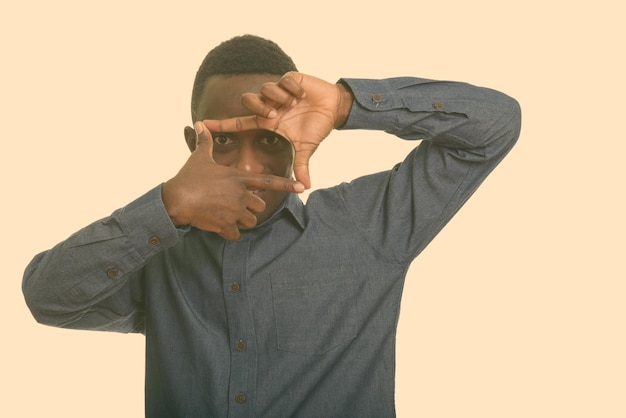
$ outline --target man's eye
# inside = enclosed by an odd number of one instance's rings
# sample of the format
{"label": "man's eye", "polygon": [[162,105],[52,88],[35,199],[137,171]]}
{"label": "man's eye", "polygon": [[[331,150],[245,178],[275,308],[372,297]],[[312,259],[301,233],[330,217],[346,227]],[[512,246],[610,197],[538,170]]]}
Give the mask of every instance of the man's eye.
{"label": "man's eye", "polygon": [[233,142],[231,138],[227,136],[223,135],[217,135],[213,137],[213,139],[214,143],[218,145],[228,145],[232,143]]}
{"label": "man's eye", "polygon": [[282,142],[282,138],[278,136],[267,136],[263,138],[262,138],[260,142],[265,145],[277,145],[281,143]]}

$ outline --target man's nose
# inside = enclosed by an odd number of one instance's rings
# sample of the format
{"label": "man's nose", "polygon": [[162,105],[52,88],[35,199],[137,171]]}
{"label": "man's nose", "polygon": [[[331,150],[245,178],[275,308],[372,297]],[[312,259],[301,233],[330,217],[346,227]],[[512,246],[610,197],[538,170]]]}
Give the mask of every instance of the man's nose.
{"label": "man's nose", "polygon": [[252,144],[245,144],[240,147],[235,164],[235,168],[252,173],[259,174],[263,172],[264,168]]}

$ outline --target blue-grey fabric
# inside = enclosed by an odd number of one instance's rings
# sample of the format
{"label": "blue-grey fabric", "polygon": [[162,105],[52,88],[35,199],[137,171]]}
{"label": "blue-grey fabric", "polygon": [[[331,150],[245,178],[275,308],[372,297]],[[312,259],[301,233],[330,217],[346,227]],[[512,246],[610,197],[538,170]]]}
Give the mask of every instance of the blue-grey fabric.
{"label": "blue-grey fabric", "polygon": [[[403,77],[383,80],[343,79],[356,98],[345,129],[382,130],[408,140],[421,140],[403,162],[392,169],[310,194],[306,206],[292,194],[267,222],[244,232],[240,241],[226,241],[215,234],[192,228],[174,228],[162,204],[159,186],[113,214],[81,230],[52,249],[36,256],[26,269],[23,286],[28,305],[39,322],[60,327],[144,333],[146,338],[146,416],[151,417],[296,417],[381,418],[394,416],[395,338],[404,279],[411,262],[437,234],[517,141],[520,128],[520,110],[516,101],[499,92],[466,84]],[[364,164],[357,150],[346,158],[346,164]]]}

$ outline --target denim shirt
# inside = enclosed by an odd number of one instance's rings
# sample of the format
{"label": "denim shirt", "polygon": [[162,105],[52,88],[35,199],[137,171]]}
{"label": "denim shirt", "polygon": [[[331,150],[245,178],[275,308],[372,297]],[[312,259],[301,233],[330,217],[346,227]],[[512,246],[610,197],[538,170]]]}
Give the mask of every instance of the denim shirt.
{"label": "denim shirt", "polygon": [[151,417],[338,417],[394,417],[395,339],[403,282],[411,262],[437,234],[517,141],[520,128],[520,110],[516,101],[499,92],[466,84],[404,77],[382,80],[343,79],[356,98],[344,129],[382,130],[407,140],[422,139],[402,163],[385,172],[370,175],[327,189],[312,192],[305,206],[296,195],[290,195],[268,221],[242,233],[240,241],[227,241],[215,234],[193,228],[175,228],[161,202],[160,185],[113,214],[83,229],[52,249],[36,256],[26,269],[23,288],[29,308],[39,322],[60,327],[144,333],[146,338],[146,416]]}

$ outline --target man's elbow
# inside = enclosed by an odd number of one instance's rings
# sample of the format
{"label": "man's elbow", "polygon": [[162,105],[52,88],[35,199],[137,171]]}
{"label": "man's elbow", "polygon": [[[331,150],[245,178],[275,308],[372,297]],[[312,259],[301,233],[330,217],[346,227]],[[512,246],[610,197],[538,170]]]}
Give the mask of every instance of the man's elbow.
{"label": "man's elbow", "polygon": [[33,317],[39,324],[54,326],[59,326],[58,321],[54,319],[56,315],[50,315],[51,312],[59,310],[56,292],[54,292],[51,285],[52,279],[43,273],[39,264],[37,255],[33,260],[26,268],[22,281],[22,291],[25,302]]}
{"label": "man's elbow", "polygon": [[522,118],[521,111],[521,107],[519,103],[515,98],[509,97],[509,107],[508,112],[511,116],[508,124],[508,128],[511,145],[512,146],[516,143],[519,138],[521,132]]}
{"label": "man's elbow", "polygon": [[49,315],[45,315],[47,310],[44,306],[48,305],[45,300],[44,293],[35,286],[34,287],[32,277],[25,275],[22,284],[22,291],[26,305],[31,313],[36,322],[45,325],[53,325]]}
{"label": "man's elbow", "polygon": [[520,136],[522,120],[520,103],[515,99],[501,92],[497,105],[498,115],[495,119],[495,123],[491,126],[497,130],[491,132],[495,134],[493,139],[497,138],[503,145],[505,149],[510,150],[515,144]]}

